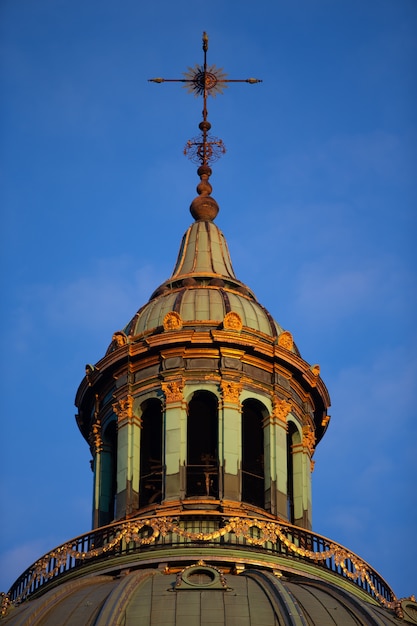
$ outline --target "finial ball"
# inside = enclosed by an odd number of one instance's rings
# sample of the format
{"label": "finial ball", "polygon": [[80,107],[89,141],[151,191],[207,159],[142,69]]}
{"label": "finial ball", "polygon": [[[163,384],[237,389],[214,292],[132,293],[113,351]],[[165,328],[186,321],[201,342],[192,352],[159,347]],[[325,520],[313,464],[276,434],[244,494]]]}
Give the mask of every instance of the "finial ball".
{"label": "finial ball", "polygon": [[219,211],[219,207],[215,199],[210,196],[202,195],[195,197],[190,206],[190,210],[191,214],[196,221],[213,221],[217,215]]}
{"label": "finial ball", "polygon": [[199,127],[200,130],[209,132],[208,131],[211,129],[211,123],[207,120],[203,120],[205,121],[200,122]]}

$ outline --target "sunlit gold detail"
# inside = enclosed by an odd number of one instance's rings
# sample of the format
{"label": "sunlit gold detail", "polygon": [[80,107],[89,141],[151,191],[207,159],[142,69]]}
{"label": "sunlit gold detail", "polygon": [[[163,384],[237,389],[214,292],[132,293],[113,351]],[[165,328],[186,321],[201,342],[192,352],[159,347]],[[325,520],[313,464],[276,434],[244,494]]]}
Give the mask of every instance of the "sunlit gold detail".
{"label": "sunlit gold detail", "polygon": [[239,404],[240,393],[241,391],[241,387],[240,383],[229,381],[222,380],[220,384],[221,389],[222,393],[222,397],[224,402],[229,402],[235,404]]}
{"label": "sunlit gold detail", "polygon": [[223,70],[223,68],[218,68],[214,65],[205,67],[197,64],[192,68],[189,67],[187,72],[183,74],[187,83],[182,87],[186,88],[189,93],[193,93],[197,97],[206,94],[214,97],[229,86],[225,84],[227,75]]}
{"label": "sunlit gold detail", "polygon": [[164,393],[167,403],[170,403],[182,401],[183,399],[184,382],[182,381],[172,381],[166,382],[161,384],[162,390]]}
{"label": "sunlit gold detail", "polygon": [[239,314],[235,312],[231,311],[225,315],[223,322],[223,328],[227,330],[232,330],[241,331],[243,326],[242,320]]}
{"label": "sunlit gold detail", "polygon": [[127,337],[125,333],[122,331],[117,331],[113,334],[112,339],[113,343],[114,342],[117,347],[120,347],[127,344]]}
{"label": "sunlit gold detail", "polygon": [[103,447],[103,443],[101,435],[102,428],[101,421],[99,416],[100,402],[98,394],[95,394],[95,407],[91,429],[89,436],[89,443],[95,454],[97,454],[102,451]]}
{"label": "sunlit gold detail", "polygon": [[119,545],[130,544],[137,548],[157,544],[159,537],[174,536],[193,542],[212,542],[230,534],[245,539],[245,544],[270,549],[270,543],[285,546],[286,550],[314,563],[324,562],[329,559],[333,559],[336,566],[339,567],[345,577],[353,582],[365,582],[373,595],[381,604],[390,609],[396,610],[400,603],[392,591],[392,601],[387,600],[377,589],[372,578],[373,571],[367,563],[342,546],[330,541],[323,541],[320,551],[312,551],[293,542],[293,529],[277,522],[237,517],[223,518],[223,525],[213,532],[193,532],[185,529],[176,518],[162,517],[158,518],[145,518],[128,521],[113,526],[109,542],[81,553],[73,547],[74,542],[68,542],[45,555],[34,564],[30,571],[25,586],[13,603],[19,603],[29,595],[31,589],[52,579],[65,567],[69,560],[85,561],[110,553]]}
{"label": "sunlit gold detail", "polygon": [[315,377],[320,375],[320,366],[319,364],[315,364],[311,366],[310,369]]}
{"label": "sunlit gold detail", "polygon": [[1,592],[0,595],[1,600],[0,607],[0,616],[2,617],[6,615],[11,604],[10,598],[9,597],[7,593]]}
{"label": "sunlit gold detail", "polygon": [[288,415],[291,411],[291,403],[286,400],[274,397],[273,402],[273,407],[272,416],[277,420],[286,424],[286,419]]}
{"label": "sunlit gold detail", "polygon": [[164,317],[163,322],[163,326],[165,331],[172,330],[181,330],[183,325],[182,318],[177,312],[172,311],[167,313]]}
{"label": "sunlit gold detail", "polygon": [[309,426],[303,426],[302,433],[303,433],[302,444],[304,448],[307,448],[311,456],[314,452],[316,440],[315,434],[311,427]]}
{"label": "sunlit gold detail", "polygon": [[326,415],[322,420],[321,425],[322,427],[326,427],[330,420],[330,415]]}
{"label": "sunlit gold detail", "polygon": [[279,335],[278,340],[278,345],[283,348],[290,351],[293,349],[293,339],[292,334],[288,331],[284,331]]}
{"label": "sunlit gold detail", "polygon": [[311,460],[310,463],[310,472],[313,473],[315,465],[315,461],[313,460]]}
{"label": "sunlit gold detail", "polygon": [[118,418],[118,422],[121,422],[123,420],[129,419],[133,417],[133,399],[130,395],[125,398],[120,400],[112,405],[113,409],[116,414]]}
{"label": "sunlit gold detail", "polygon": [[101,435],[101,423],[98,419],[95,423],[93,423],[90,435],[90,442],[96,454],[103,450],[103,443]]}

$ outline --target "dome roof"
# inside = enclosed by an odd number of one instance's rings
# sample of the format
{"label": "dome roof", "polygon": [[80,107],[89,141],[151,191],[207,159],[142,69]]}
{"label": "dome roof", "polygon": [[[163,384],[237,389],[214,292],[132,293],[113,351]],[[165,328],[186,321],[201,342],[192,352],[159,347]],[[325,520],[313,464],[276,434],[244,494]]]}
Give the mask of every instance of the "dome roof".
{"label": "dome roof", "polygon": [[[203,623],[215,626],[266,626],[330,624],[348,626],[393,626],[405,623],[393,611],[380,607],[364,598],[323,579],[309,577],[302,574],[283,574],[248,568],[239,574],[224,574],[217,567],[201,562],[180,567],[176,573],[160,569],[148,568],[140,570],[108,571],[95,576],[87,575],[64,583],[10,611],[3,622],[13,626],[28,624],[47,626],[77,626],[81,624],[92,624],[96,626],[146,624],[150,626],[190,626]],[[410,615],[417,605],[408,601],[410,607],[403,606],[407,622],[416,623]]]}
{"label": "dome roof", "polygon": [[[135,336],[157,332],[164,324],[165,315],[172,312],[178,315],[182,324],[191,326],[195,323],[219,328],[227,314],[232,312],[238,315],[238,319],[245,330],[263,334],[272,338],[277,338],[284,332],[283,328],[276,322],[265,308],[258,302],[253,292],[243,283],[236,278],[232,265],[225,237],[218,227],[211,221],[198,220],[190,226],[183,237],[176,264],[171,277],[155,290],[148,303],[143,306],[124,329],[126,335]],[[294,346],[293,351],[298,352]]]}

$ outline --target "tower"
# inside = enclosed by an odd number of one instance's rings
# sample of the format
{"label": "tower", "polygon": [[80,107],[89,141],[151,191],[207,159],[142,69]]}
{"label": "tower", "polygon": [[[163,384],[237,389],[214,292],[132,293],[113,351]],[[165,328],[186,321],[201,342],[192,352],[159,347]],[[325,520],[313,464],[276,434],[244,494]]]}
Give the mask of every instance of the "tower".
{"label": "tower", "polygon": [[96,365],[88,365],[76,397],[78,427],[91,448],[94,489],[92,531],[49,552],[24,573],[13,586],[4,604],[26,602],[6,615],[6,623],[177,624],[221,623],[268,624],[321,624],[337,611],[336,624],[396,624],[405,619],[413,623],[416,607],[412,601],[399,602],[386,582],[366,563],[341,546],[312,532],[311,476],[314,450],[328,427],[329,397],[318,367],[303,360],[289,331],[283,329],[257,300],[252,290],[235,276],[225,238],[214,222],[219,209],[212,195],[210,163],[225,150],[222,141],[210,135],[206,98],[230,82],[220,70],[207,64],[208,38],[203,34],[204,61],[180,80],[203,99],[203,119],[199,126],[201,135],[187,143],[186,152],[199,163],[197,193],[190,208],[194,221],[184,235],[172,274],[151,296],[122,330],[116,331],[103,358]]}

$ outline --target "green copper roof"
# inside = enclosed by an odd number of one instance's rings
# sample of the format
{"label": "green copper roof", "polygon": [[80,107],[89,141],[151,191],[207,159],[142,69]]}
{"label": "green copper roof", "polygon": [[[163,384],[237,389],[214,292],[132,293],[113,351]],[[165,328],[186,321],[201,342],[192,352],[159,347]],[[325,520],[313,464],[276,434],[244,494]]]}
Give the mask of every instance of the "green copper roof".
{"label": "green copper roof", "polygon": [[236,281],[236,277],[234,273],[226,241],[224,235],[213,222],[205,221],[199,221],[193,223],[186,232],[183,238],[177,261],[171,279],[177,279],[191,275],[207,275],[217,276]]}
{"label": "green copper roof", "polygon": [[215,328],[222,323],[227,313],[234,312],[240,316],[243,327],[276,338],[284,331],[257,300],[253,292],[243,283],[236,278],[225,237],[218,227],[211,221],[198,220],[189,227],[183,237],[176,263],[170,279],[164,282],[152,295],[149,302],[137,312],[133,319],[124,330],[126,334],[135,336],[151,332],[163,325],[165,315],[171,311],[179,314],[184,324],[207,322]]}

